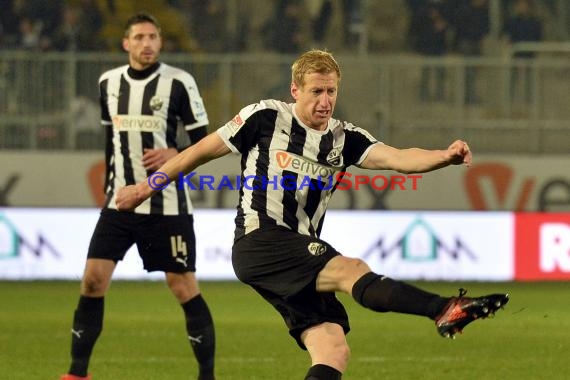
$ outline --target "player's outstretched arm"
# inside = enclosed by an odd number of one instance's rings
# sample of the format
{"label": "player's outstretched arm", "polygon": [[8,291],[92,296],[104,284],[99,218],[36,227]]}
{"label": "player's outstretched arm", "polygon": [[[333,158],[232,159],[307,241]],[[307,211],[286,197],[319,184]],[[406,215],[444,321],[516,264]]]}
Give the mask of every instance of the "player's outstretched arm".
{"label": "player's outstretched arm", "polygon": [[365,159],[360,166],[369,169],[386,169],[395,170],[402,173],[424,173],[451,165],[457,165],[464,164],[468,167],[472,161],[472,154],[467,144],[461,140],[455,140],[446,150],[429,150],[417,148],[399,149],[383,144],[378,144],[374,145]]}
{"label": "player's outstretched arm", "polygon": [[[230,152],[230,150],[216,132],[210,134],[195,144],[170,159],[155,172],[161,173],[171,182],[178,178],[179,173],[187,174],[199,166],[207,162],[220,157]],[[143,182],[121,188],[117,193],[116,198],[116,203],[118,210],[123,211],[133,210],[157,191],[151,187],[147,180]]]}

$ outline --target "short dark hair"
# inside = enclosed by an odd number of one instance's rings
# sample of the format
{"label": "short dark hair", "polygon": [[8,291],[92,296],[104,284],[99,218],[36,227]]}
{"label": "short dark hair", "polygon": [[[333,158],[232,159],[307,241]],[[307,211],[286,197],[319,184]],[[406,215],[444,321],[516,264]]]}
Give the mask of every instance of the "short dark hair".
{"label": "short dark hair", "polygon": [[161,30],[161,26],[155,17],[147,13],[137,13],[128,19],[126,23],[125,30],[125,37],[128,37],[132,26],[137,24],[144,23],[150,23],[154,25],[158,30],[160,34]]}

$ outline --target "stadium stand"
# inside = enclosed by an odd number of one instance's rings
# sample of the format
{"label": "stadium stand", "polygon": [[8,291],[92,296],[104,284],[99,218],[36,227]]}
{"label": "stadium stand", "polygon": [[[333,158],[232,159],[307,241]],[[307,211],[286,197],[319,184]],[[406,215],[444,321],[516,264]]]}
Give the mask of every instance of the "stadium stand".
{"label": "stadium stand", "polygon": [[[467,58],[453,51],[439,57],[426,57],[412,51],[408,34],[412,11],[405,0],[360,1],[362,8],[347,13],[341,2],[332,1],[330,9],[315,6],[306,1],[301,15],[321,23],[317,29],[307,28],[300,49],[315,47],[331,49],[342,61],[346,80],[342,84],[342,99],[336,111],[338,117],[352,119],[394,145],[408,145],[409,139],[420,140],[428,147],[440,146],[450,134],[460,135],[476,144],[481,152],[498,152],[565,153],[569,144],[569,89],[570,54],[559,46],[567,46],[568,36],[568,10],[563,5],[554,12],[543,5],[536,10],[545,27],[543,41],[533,43],[537,59],[520,61],[512,58],[511,52],[501,39],[501,25],[511,8],[495,9],[489,1],[492,25],[483,45],[483,56]],[[261,2],[249,0],[235,1],[204,0],[196,3],[170,0],[141,1],[85,0],[53,0],[43,20],[37,14],[37,0],[8,1],[1,18],[0,51],[0,149],[100,149],[101,138],[98,126],[96,81],[103,70],[122,61],[117,44],[126,18],[135,11],[148,9],[163,20],[168,59],[194,72],[211,115],[212,129],[230,118],[238,107],[261,98],[276,97],[287,99],[290,57],[264,45],[263,26],[275,21],[275,6],[283,0]],[[41,46],[31,49],[16,49],[18,18],[27,17],[31,20],[39,42],[59,19],[58,8],[95,6],[103,17],[98,36],[105,54],[90,52],[36,54]],[[422,102],[418,95],[422,80],[422,69],[427,65],[445,71],[444,97],[434,102]],[[476,104],[466,103],[462,96],[466,84],[465,67],[474,67],[478,72],[477,90],[483,100]],[[219,36],[228,36],[226,42],[218,40],[211,45],[200,40],[212,35],[216,29],[210,29],[199,39],[191,39],[196,29],[212,21],[211,17],[219,17],[215,28],[221,29]],[[532,66],[531,75],[519,86],[512,86],[511,68]],[[517,91],[531,87],[533,96],[527,100]],[[523,49],[526,45],[512,45],[512,49]],[[323,36],[313,34],[318,29]]]}

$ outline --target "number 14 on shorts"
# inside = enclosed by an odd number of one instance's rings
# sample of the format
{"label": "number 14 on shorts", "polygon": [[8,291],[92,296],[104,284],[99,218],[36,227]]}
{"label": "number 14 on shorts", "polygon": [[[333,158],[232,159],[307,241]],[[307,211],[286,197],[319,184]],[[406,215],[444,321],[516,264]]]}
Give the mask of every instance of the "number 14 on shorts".
{"label": "number 14 on shorts", "polygon": [[174,236],[170,236],[171,248],[171,252],[173,257],[176,257],[180,255],[184,257],[188,256],[187,255],[187,245],[185,241],[183,240],[182,235],[172,235]]}

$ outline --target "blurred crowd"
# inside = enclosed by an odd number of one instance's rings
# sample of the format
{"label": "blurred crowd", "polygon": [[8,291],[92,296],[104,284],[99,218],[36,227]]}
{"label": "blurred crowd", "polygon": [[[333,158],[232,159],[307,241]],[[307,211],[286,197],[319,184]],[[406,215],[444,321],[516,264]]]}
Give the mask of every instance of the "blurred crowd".
{"label": "blurred crowd", "polygon": [[75,2],[60,0],[43,1],[39,0],[3,0],[3,4],[0,22],[0,43],[3,49],[16,49],[50,51],[94,51],[104,49],[100,34],[105,20],[96,0],[79,0]]}
{"label": "blurred crowd", "polygon": [[[114,51],[119,49],[125,19],[138,10],[148,10],[162,22],[165,39],[164,51],[179,52],[238,52],[271,51],[283,53],[295,53],[314,46],[331,48],[337,50],[354,50],[366,33],[367,50],[376,51],[411,51],[423,55],[438,56],[452,52],[472,56],[481,55],[481,43],[490,30],[489,0],[387,0],[377,1],[355,0],[271,0],[267,1],[247,0],[58,0],[2,0],[2,10],[0,18],[0,48],[46,51]],[[502,35],[511,42],[542,40],[542,23],[532,0],[501,0]],[[541,7],[556,13],[555,0],[541,0]]]}
{"label": "blurred crowd", "polygon": [[[490,34],[491,26],[489,0],[407,0],[408,6],[411,12],[411,19],[408,37],[409,46],[416,52],[424,56],[440,57],[450,54],[457,54],[468,57],[477,57],[483,55],[483,46],[485,38]],[[508,45],[520,42],[537,42],[543,40],[543,22],[538,16],[534,2],[530,0],[502,0],[502,4],[499,36]],[[427,66],[422,69],[420,88],[420,98],[425,101],[440,101],[445,99],[445,68],[441,66],[433,67]],[[476,79],[477,71],[475,67],[467,66],[465,74],[465,102],[469,104],[476,103],[480,101],[476,91]],[[516,54],[515,58],[531,58],[535,55],[531,52]],[[528,78],[525,83],[530,84]]]}
{"label": "blurred crowd", "polygon": [[[490,31],[490,19],[489,0],[407,0],[411,15],[409,34],[409,41],[414,50],[422,54],[436,56],[454,52],[469,56],[482,55],[482,42]],[[509,43],[537,41],[542,41],[542,22],[537,13],[534,2],[530,0],[503,0],[501,12],[502,18],[500,23],[502,27],[501,34]]]}

